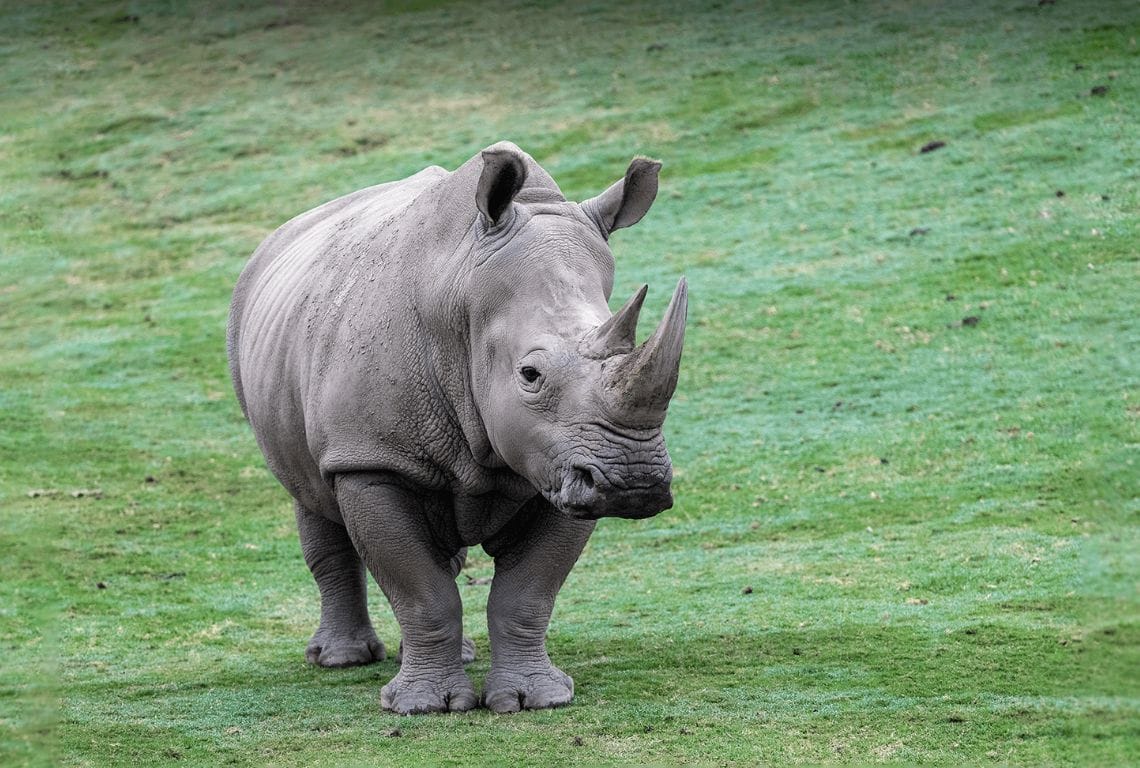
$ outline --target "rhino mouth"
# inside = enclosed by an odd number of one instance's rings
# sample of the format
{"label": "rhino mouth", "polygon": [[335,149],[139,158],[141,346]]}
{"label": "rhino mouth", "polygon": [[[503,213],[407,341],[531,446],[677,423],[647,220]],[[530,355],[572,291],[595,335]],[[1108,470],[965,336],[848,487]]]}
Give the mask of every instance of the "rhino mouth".
{"label": "rhino mouth", "polygon": [[672,507],[673,499],[670,488],[671,473],[666,472],[662,477],[634,485],[619,486],[609,482],[603,473],[595,467],[584,463],[574,463],[565,470],[560,487],[543,493],[544,497],[561,512],[573,518],[595,520],[604,517],[617,517],[629,519],[641,519],[651,517]]}

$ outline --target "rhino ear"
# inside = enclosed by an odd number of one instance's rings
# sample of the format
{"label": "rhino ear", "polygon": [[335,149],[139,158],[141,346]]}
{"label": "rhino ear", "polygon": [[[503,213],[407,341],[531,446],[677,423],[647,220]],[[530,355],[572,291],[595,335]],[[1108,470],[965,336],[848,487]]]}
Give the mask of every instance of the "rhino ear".
{"label": "rhino ear", "polygon": [[526,168],[519,153],[504,149],[489,149],[482,152],[483,168],[476,191],[476,202],[478,209],[483,215],[488,227],[498,224],[508,210],[514,198],[522,188],[526,178]]}
{"label": "rhino ear", "polygon": [[598,196],[582,202],[580,207],[595,223],[606,238],[614,230],[634,225],[646,214],[655,199],[658,189],[658,176],[661,166],[661,162],[645,158],[635,158],[629,166],[624,177]]}

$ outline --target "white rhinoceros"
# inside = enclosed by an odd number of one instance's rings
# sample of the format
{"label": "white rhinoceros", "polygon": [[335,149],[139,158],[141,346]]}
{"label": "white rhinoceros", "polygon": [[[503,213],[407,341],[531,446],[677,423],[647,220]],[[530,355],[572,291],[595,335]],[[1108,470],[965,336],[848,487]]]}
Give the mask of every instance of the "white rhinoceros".
{"label": "white rhinoceros", "polygon": [[367,614],[365,565],[385,593],[402,630],[402,662],[398,673],[382,690],[381,705],[400,713],[467,710],[479,703],[461,662],[474,657],[474,645],[462,635],[462,609],[456,578],[468,547],[480,543],[496,563],[487,612],[492,661],[481,701],[499,713],[567,704],[573,696],[573,680],[550,663],[544,641],[556,594],[601,516],[644,518],[671,507],[671,464],[660,432],[677,379],[687,307],[686,284],[681,278],[660,326],[640,347],[634,338],[644,287],[613,316],[606,305],[614,280],[614,260],[606,241],[612,231],[639,222],[657,195],[659,162],[635,158],[621,181],[581,204],[566,201],[552,178],[518,146],[495,144],[451,173],[433,166],[403,180],[366,188],[294,218],[265,240],[245,267],[234,292],[228,328],[228,352],[234,388],[272,472],[293,496],[303,553],[321,592],[321,618],[306,654],[310,662],[330,667],[370,663],[385,657]]}

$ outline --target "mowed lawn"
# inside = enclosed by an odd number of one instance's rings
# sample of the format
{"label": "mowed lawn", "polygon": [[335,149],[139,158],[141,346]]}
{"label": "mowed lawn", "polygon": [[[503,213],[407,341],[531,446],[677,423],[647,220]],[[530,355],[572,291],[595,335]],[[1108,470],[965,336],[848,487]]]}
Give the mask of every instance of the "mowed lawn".
{"label": "mowed lawn", "polygon": [[[0,2],[0,765],[732,765],[819,763],[1120,765],[1140,763],[1140,191],[1140,7],[1134,1],[379,3]],[[498,139],[514,140],[549,169],[571,200],[597,195],[639,153],[663,160],[661,195],[642,224],[615,234],[615,306],[647,282],[646,334],[681,274],[690,280],[690,320],[681,380],[666,429],[676,469],[675,508],[650,521],[604,520],[561,594],[549,635],[551,657],[577,681],[575,703],[557,711],[400,718],[379,710],[379,688],[397,671],[394,661],[339,672],[306,666],[303,649],[318,620],[317,592],[300,556],[289,498],[268,473],[229,387],[223,336],[230,290],[247,256],[279,223],[330,198],[436,164],[453,168]],[[492,561],[475,549],[459,585],[480,657],[469,670],[478,688],[489,666],[484,612]],[[374,623],[392,649],[399,632],[378,590],[372,592]]]}

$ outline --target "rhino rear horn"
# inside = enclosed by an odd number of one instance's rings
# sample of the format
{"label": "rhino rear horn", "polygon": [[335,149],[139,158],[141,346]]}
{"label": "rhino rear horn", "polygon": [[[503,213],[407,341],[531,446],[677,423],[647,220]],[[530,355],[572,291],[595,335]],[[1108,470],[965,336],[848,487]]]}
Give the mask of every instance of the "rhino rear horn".
{"label": "rhino rear horn", "polygon": [[630,164],[623,179],[615,183],[598,196],[582,202],[580,207],[594,222],[601,232],[607,238],[612,231],[636,224],[648,211],[655,199],[658,189],[658,178],[662,163],[646,158],[635,158]]}
{"label": "rhino rear horn", "polygon": [[523,186],[526,179],[526,168],[522,157],[516,152],[506,149],[489,149],[482,152],[483,167],[479,180],[476,193],[476,203],[488,226],[494,226],[498,224]]}
{"label": "rhino rear horn", "polygon": [[605,370],[606,387],[611,403],[619,412],[637,420],[663,420],[666,409],[676,387],[684,339],[687,310],[687,281],[681,277],[663,319],[649,339]]}

